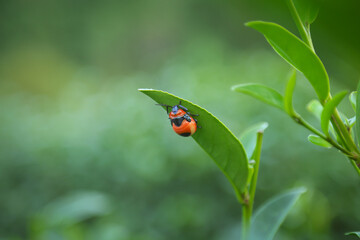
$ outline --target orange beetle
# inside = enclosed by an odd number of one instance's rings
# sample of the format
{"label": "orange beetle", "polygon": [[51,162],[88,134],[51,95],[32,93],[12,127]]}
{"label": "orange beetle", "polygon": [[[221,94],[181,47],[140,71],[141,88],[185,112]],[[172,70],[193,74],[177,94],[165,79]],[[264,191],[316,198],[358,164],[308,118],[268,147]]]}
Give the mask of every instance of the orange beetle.
{"label": "orange beetle", "polygon": [[[174,131],[181,136],[186,137],[193,135],[196,132],[197,128],[197,120],[192,117],[193,116],[199,116],[188,112],[188,109],[181,105],[181,100],[178,105],[172,106],[171,106],[164,104],[159,104],[157,105],[165,106],[169,115],[170,122],[172,126]],[[168,109],[169,107],[173,110],[169,113]]]}

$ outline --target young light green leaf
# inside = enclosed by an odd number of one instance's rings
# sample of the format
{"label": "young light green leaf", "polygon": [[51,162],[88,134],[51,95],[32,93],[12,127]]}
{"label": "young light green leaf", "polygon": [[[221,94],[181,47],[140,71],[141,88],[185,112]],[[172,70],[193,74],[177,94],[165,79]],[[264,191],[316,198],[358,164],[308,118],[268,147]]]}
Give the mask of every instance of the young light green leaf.
{"label": "young light green leaf", "polygon": [[293,190],[292,190],[276,196],[271,199],[262,205],[256,212],[253,217],[250,232],[249,240],[270,240],[272,239],[292,207],[298,199],[306,190],[305,188],[298,188]]}
{"label": "young light green leaf", "polygon": [[321,116],[323,109],[323,107],[319,101],[314,99],[315,100],[311,100],[307,105],[307,110],[311,113],[319,120],[321,120]]}
{"label": "young light green leaf", "polygon": [[287,84],[285,93],[284,98],[284,108],[287,113],[291,116],[295,116],[296,114],[296,113],[293,107],[293,94],[296,83],[296,71],[294,68],[293,70]]}
{"label": "young light green leaf", "polygon": [[347,93],[347,91],[343,91],[334,96],[331,100],[326,103],[322,112],[321,117],[321,127],[323,132],[328,136],[329,136],[329,125],[331,117],[334,111],[337,106],[346,95]]}
{"label": "young light green leaf", "polygon": [[349,96],[349,100],[354,110],[355,112],[356,110],[356,101],[357,91],[353,91]]}
{"label": "young light green leaf", "polygon": [[[307,105],[307,110],[311,113],[320,121],[321,121],[321,116],[323,109],[323,107],[319,101],[314,99],[315,100],[311,100]],[[331,121],[329,124],[329,129],[333,136],[336,136],[335,131],[333,127]]]}
{"label": "young light green leaf", "polygon": [[344,234],[346,235],[354,235],[360,238],[360,231],[358,232],[350,232]]}
{"label": "young light green leaf", "polygon": [[308,138],[309,141],[314,144],[319,146],[327,148],[331,148],[332,146],[332,145],[320,137],[316,135],[309,135]]}
{"label": "young light green leaf", "polygon": [[322,103],[329,97],[330,92],[328,75],[322,63],[318,57],[304,42],[284,28],[277,24],[269,22],[255,21],[246,24],[246,25],[255,29],[263,34],[274,50],[290,64],[305,75],[313,87]]}
{"label": "young light green leaf", "polygon": [[283,96],[275,90],[264,85],[260,84],[250,83],[245,83],[247,84],[242,84],[236,85],[232,87],[232,90],[246,94],[254,97],[268,104],[276,107],[282,110],[284,110],[284,103]]}
{"label": "young light green leaf", "polygon": [[241,200],[241,193],[243,193],[247,184],[248,172],[248,160],[244,149],[241,143],[223,123],[205,109],[188,101],[166,92],[158,90],[146,89],[138,89],[140,91],[148,96],[158,103],[162,104],[166,104],[171,106],[179,104],[180,100],[182,105],[188,109],[190,113],[197,114],[198,125],[201,126],[193,136],[192,134],[193,139],[204,149],[215,162],[222,171],[232,185],[240,202]]}
{"label": "young light green leaf", "polygon": [[268,127],[268,123],[267,122],[263,122],[254,125],[248,128],[243,132],[239,138],[244,147],[248,157],[248,159],[251,159],[252,156],[256,145],[257,133],[257,132],[262,131],[263,131]]}

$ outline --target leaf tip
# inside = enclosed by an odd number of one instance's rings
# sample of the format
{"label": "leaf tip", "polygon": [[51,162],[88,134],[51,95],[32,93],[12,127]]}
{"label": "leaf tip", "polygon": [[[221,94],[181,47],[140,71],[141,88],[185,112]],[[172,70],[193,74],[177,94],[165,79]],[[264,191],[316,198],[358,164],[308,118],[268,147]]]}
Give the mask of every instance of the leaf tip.
{"label": "leaf tip", "polygon": [[235,85],[231,87],[230,90],[232,91],[236,91],[236,89],[238,85]]}
{"label": "leaf tip", "polygon": [[251,25],[252,21],[244,23],[245,26],[249,27]]}
{"label": "leaf tip", "polygon": [[260,129],[256,132],[260,133],[264,133],[264,132],[268,127],[269,126],[268,122],[263,122],[262,124],[261,122],[261,126]]}
{"label": "leaf tip", "polygon": [[138,91],[142,92],[154,90],[154,89],[140,88],[139,87]]}

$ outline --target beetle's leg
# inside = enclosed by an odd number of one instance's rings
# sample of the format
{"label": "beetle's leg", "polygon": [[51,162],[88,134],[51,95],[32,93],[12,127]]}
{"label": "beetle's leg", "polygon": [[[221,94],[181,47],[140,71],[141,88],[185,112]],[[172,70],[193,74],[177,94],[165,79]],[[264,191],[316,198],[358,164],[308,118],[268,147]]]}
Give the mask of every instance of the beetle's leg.
{"label": "beetle's leg", "polygon": [[199,116],[199,114],[192,114],[188,112],[187,113],[188,115],[193,116]]}
{"label": "beetle's leg", "polygon": [[[197,125],[197,129],[198,128],[203,128],[201,126]],[[195,119],[193,118],[196,123],[197,124],[197,119]]]}
{"label": "beetle's leg", "polygon": [[184,118],[189,122],[191,122],[191,117],[186,114],[185,113]]}
{"label": "beetle's leg", "polygon": [[168,110],[169,107],[173,107],[172,106],[165,104],[154,104],[156,105],[165,106],[166,108],[167,113],[169,113]]}
{"label": "beetle's leg", "polygon": [[178,106],[186,112],[188,112],[188,109],[185,107],[179,104]]}

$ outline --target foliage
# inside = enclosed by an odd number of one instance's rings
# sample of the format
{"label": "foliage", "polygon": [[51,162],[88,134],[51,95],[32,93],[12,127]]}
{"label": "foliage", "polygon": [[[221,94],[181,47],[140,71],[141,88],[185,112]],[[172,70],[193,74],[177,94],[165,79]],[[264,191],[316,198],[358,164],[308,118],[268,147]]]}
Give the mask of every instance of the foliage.
{"label": "foliage", "polygon": [[[299,124],[316,134],[308,136],[308,140],[312,143],[327,148],[331,146],[335,147],[347,157],[360,178],[360,150],[353,136],[352,129],[353,123],[349,123],[356,121],[356,135],[358,140],[360,136],[360,127],[359,123],[360,115],[360,98],[358,95],[360,91],[360,82],[355,98],[355,94],[350,95],[349,100],[355,110],[356,116],[350,120],[338,111],[337,107],[347,94],[345,90],[332,97],[330,91],[329,77],[320,59],[316,54],[311,38],[310,29],[310,24],[315,20],[318,10],[317,5],[308,1],[303,2],[292,0],[288,0],[289,7],[302,39],[300,39],[278,24],[267,22],[256,21],[247,23],[246,25],[262,33],[274,50],[288,63],[297,70],[303,73],[317,94],[321,105],[314,101],[307,107],[316,115],[320,117],[322,133],[305,121],[293,108],[292,103],[292,97],[295,85],[295,73],[290,77],[286,88],[285,97],[285,101],[282,100],[282,96],[274,90],[264,86],[249,89],[244,84],[233,87],[233,90],[247,94],[261,100],[266,103],[277,107],[283,110]],[[330,135],[329,128],[335,137],[335,140]],[[260,89],[267,89],[267,91],[260,91]],[[274,99],[278,99],[276,105]],[[268,97],[271,95],[276,97]]]}
{"label": "foliage", "polygon": [[192,137],[212,158],[228,179],[235,191],[237,197],[240,202],[244,201],[241,195],[244,191],[247,185],[248,173],[248,160],[243,146],[239,140],[232,134],[226,126],[210,113],[204,109],[190,102],[163,91],[147,89],[139,89],[139,90],[153,99],[158,103],[173,106],[177,104],[181,101],[181,104],[188,109],[190,113],[197,113],[197,119],[201,127]]}
{"label": "foliage", "polygon": [[[342,119],[337,107],[348,92],[340,92],[332,98],[330,93],[329,80],[327,73],[320,59],[316,54],[312,42],[310,32],[310,25],[316,18],[318,8],[310,4],[304,11],[304,5],[300,5],[298,10],[292,0],[289,0],[289,6],[301,36],[302,40],[298,38],[287,30],[279,25],[272,23],[259,21],[247,23],[246,25],[253,28],[263,34],[274,50],[296,69],[304,74],[313,87],[319,98],[320,103],[325,107],[321,111],[321,123],[322,133],[306,122],[300,115],[296,113],[292,106],[292,97],[295,84],[295,72],[289,79],[285,96],[285,104],[280,100],[277,101],[278,104],[274,104],[274,101],[270,101],[269,94],[264,92],[259,91],[260,87],[243,90],[246,85],[234,86],[233,89],[253,96],[271,105],[276,106],[281,109],[286,109],[287,114],[297,122],[315,134],[308,137],[309,141],[317,145],[328,147],[331,145],[341,151],[347,157],[360,177],[360,152],[352,135],[352,129],[351,120],[346,118]],[[283,97],[274,90],[261,85],[261,89],[266,89],[279,100]],[[331,130],[335,129],[335,140],[330,136],[329,131],[330,121],[332,124]],[[350,104],[354,105],[354,96],[350,96]],[[356,109],[356,115],[360,115],[360,110]],[[345,126],[344,120],[348,124]],[[324,141],[329,143],[325,145]]]}
{"label": "foliage", "polygon": [[[251,220],[260,163],[260,155],[262,143],[262,137],[264,130],[268,127],[267,123],[262,123],[251,127],[245,131],[241,138],[247,143],[247,148],[249,152],[245,153],[244,147],[238,139],[219,120],[206,110],[188,101],[163,91],[148,89],[138,89],[153,99],[159,104],[164,104],[167,106],[173,106],[180,103],[189,110],[190,113],[196,113],[198,122],[202,126],[192,137],[212,158],[228,179],[235,191],[237,197],[243,208],[243,226],[242,224],[243,239],[252,239],[250,240],[264,239],[271,240],[275,234],[285,217],[304,189],[298,189],[276,197],[269,202],[263,205],[254,216],[253,222]],[[251,163],[246,157],[250,155]],[[265,88],[262,93],[269,91]],[[256,135],[256,140],[251,136]],[[255,89],[263,88],[256,86]],[[167,110],[167,107],[162,107]]]}
{"label": "foliage", "polygon": [[[1,26],[0,63],[0,239],[72,239],[135,240],[198,239],[227,240],[240,239],[240,221],[241,211],[230,184],[205,153],[192,140],[180,138],[173,133],[163,110],[144,98],[136,89],[143,87],[163,89],[198,103],[216,116],[238,137],[249,126],[262,121],[269,122],[270,127],[265,131],[255,208],[279,192],[305,184],[308,189],[286,219],[276,235],[276,239],[312,239],[325,240],[352,239],[342,233],[358,229],[360,209],[351,207],[357,205],[360,194],[357,178],[339,158],[335,148],[328,150],[303,141],[308,135],[276,109],[228,91],[230,86],[241,83],[258,82],[283,92],[283,81],[290,67],[267,47],[256,32],[238,24],[258,16],[287,24],[286,28],[293,32],[290,16],[284,1],[252,0],[226,1],[152,1],[150,5],[136,1],[63,1],[2,1],[0,9]],[[335,93],[345,89],[354,89],[358,74],[355,70],[359,64],[359,30],[352,27],[358,23],[358,0],[349,0],[346,5],[339,1],[329,1],[323,5],[315,27],[314,42],[331,78],[331,90]],[[94,216],[66,225],[50,226],[46,224],[48,207],[80,192],[97,192],[106,197],[105,203],[112,213]],[[313,97],[311,87],[299,73],[294,98],[294,105],[299,113],[320,129],[319,123],[307,112],[302,109]],[[340,106],[343,113],[349,117],[353,116],[352,108],[343,101]],[[45,223],[39,218],[39,214],[44,217]]]}

